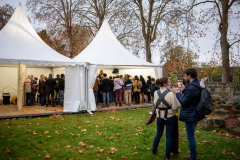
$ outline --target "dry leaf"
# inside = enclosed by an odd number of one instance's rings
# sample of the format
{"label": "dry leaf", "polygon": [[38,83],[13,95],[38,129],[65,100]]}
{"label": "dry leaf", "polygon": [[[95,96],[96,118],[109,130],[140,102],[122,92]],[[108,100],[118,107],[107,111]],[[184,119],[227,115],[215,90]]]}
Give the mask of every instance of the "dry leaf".
{"label": "dry leaf", "polygon": [[46,131],[43,133],[46,134],[50,132]]}
{"label": "dry leaf", "polygon": [[88,130],[84,129],[80,131],[84,131],[84,132]]}
{"label": "dry leaf", "polygon": [[59,144],[55,146],[59,147],[61,145]]}
{"label": "dry leaf", "polygon": [[36,149],[32,149],[33,153],[34,152],[38,151]]}
{"label": "dry leaf", "polygon": [[85,147],[86,146],[82,141],[78,143],[80,144],[78,145]]}
{"label": "dry leaf", "polygon": [[89,148],[93,148],[95,146],[91,145],[90,146]]}
{"label": "dry leaf", "polygon": [[226,150],[222,150],[221,154],[225,154],[223,155],[227,154]]}
{"label": "dry leaf", "polygon": [[101,153],[105,152],[104,151],[104,149],[101,149],[99,146],[97,150],[97,151]]}
{"label": "dry leaf", "polygon": [[22,157],[20,157],[19,160],[24,160],[24,158]]}
{"label": "dry leaf", "polygon": [[147,148],[147,150],[150,150],[150,148]]}
{"label": "dry leaf", "polygon": [[31,125],[31,123],[27,123],[27,125]]}
{"label": "dry leaf", "polygon": [[80,150],[79,149],[78,154],[82,154],[82,152],[84,151]]}
{"label": "dry leaf", "polygon": [[39,143],[36,147],[40,148],[38,147],[40,147]]}
{"label": "dry leaf", "polygon": [[67,149],[72,147],[69,145],[63,148],[67,148]]}
{"label": "dry leaf", "polygon": [[47,159],[50,159],[51,157],[52,156],[48,154],[44,157]]}
{"label": "dry leaf", "polygon": [[137,152],[136,153],[135,151],[133,155],[137,154]]}
{"label": "dry leaf", "polygon": [[37,134],[34,130],[33,133],[33,135],[36,135]]}
{"label": "dry leaf", "polygon": [[110,148],[108,149],[110,150],[115,151],[119,150],[113,147],[112,147]]}
{"label": "dry leaf", "polygon": [[97,156],[100,156],[100,154],[97,154]]}
{"label": "dry leaf", "polygon": [[32,140],[32,138],[28,138],[28,140]]}

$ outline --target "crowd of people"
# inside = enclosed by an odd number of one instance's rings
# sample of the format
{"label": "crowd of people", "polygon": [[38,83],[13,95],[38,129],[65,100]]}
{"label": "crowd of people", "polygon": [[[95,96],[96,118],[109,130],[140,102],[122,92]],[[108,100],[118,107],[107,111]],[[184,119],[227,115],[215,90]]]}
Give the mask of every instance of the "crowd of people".
{"label": "crowd of people", "polygon": [[[150,76],[147,77],[147,82],[141,74],[139,77],[136,74],[133,78],[132,76],[127,74],[123,76],[124,75],[109,76],[101,70],[96,79],[93,89],[95,98],[95,103],[98,108],[100,104],[104,104],[100,107],[104,108],[105,107],[109,107],[109,105],[121,106],[125,105],[126,106],[137,105],[141,103],[152,103],[153,101],[154,94],[153,94],[158,88],[155,84],[155,79]],[[144,95],[148,95],[146,99],[145,100]]]}
{"label": "crowd of people", "polygon": [[[65,78],[64,74],[61,74],[61,77],[58,73],[55,79],[54,79],[50,73],[48,78],[42,74],[40,77],[39,82],[37,77],[34,78],[33,75],[29,75],[24,83],[25,90],[26,96],[26,104],[27,106],[31,106],[36,104],[35,99],[36,95],[38,95],[40,104],[42,105],[40,106],[44,106],[48,107],[49,104],[51,104],[53,108],[56,105],[54,104],[63,106],[64,87],[65,81],[64,77]],[[50,100],[51,98],[51,102]]]}

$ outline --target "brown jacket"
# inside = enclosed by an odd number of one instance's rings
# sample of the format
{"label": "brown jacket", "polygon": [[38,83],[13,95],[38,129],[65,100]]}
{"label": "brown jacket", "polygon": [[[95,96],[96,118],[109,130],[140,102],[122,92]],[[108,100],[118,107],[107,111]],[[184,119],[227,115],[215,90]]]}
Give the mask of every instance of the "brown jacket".
{"label": "brown jacket", "polygon": [[141,92],[141,90],[137,88],[138,84],[138,80],[135,80],[133,83],[133,92],[137,92],[135,91],[140,92]]}
{"label": "brown jacket", "polygon": [[94,85],[93,90],[94,91],[98,91],[98,87],[100,84],[100,82],[98,78],[97,77]]}

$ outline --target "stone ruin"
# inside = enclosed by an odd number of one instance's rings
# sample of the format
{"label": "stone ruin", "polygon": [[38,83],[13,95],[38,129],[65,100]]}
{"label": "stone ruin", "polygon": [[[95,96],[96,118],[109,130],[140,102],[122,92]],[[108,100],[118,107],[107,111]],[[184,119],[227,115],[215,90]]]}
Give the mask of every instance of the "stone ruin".
{"label": "stone ruin", "polygon": [[[235,135],[240,136],[240,104],[238,104],[234,105],[234,104],[230,102],[229,104],[229,102],[226,104],[221,104],[219,105],[219,109],[215,109],[213,113],[210,115],[206,116],[206,118],[201,121],[200,122],[200,128],[207,130],[209,130],[215,128],[223,128],[227,130],[231,133]],[[230,124],[228,122],[229,119],[234,119],[236,123],[233,124],[236,124],[237,122],[237,126],[233,126]]]}

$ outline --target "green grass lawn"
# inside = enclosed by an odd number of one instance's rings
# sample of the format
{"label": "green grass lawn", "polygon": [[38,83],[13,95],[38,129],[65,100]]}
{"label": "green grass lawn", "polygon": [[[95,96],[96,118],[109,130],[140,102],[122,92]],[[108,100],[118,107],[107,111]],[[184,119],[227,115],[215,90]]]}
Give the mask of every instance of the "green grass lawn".
{"label": "green grass lawn", "polygon": [[[0,120],[0,159],[4,160],[9,158],[14,159],[24,158],[26,160],[46,159],[47,154],[52,159],[60,160],[61,159],[88,159],[93,160],[98,159],[104,160],[109,159],[116,160],[121,159],[140,160],[155,159],[163,159],[165,154],[165,145],[166,143],[165,132],[159,144],[157,155],[150,155],[154,137],[156,133],[156,122],[148,126],[144,125],[150,116],[149,112],[152,108],[143,108],[141,109],[122,110],[116,111],[96,113],[92,115],[86,114],[74,114],[61,116],[24,119]],[[240,139],[227,137],[221,134],[219,135],[211,131],[205,131],[197,127],[196,132],[198,159],[203,159],[207,160],[216,159],[235,159],[240,158]],[[190,156],[184,123],[179,121],[179,126],[180,138],[179,143],[181,151],[178,156],[174,156],[173,159],[184,159],[183,156]]]}

